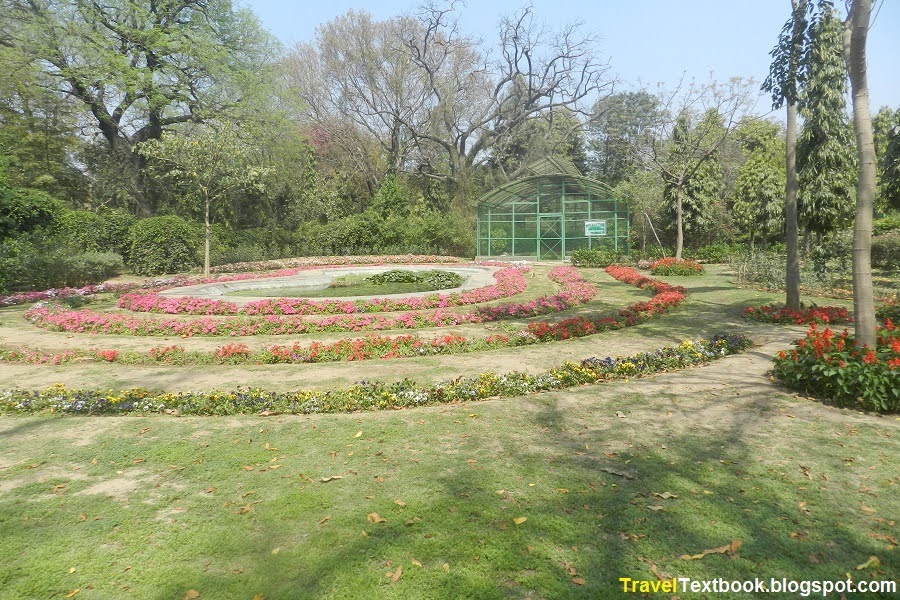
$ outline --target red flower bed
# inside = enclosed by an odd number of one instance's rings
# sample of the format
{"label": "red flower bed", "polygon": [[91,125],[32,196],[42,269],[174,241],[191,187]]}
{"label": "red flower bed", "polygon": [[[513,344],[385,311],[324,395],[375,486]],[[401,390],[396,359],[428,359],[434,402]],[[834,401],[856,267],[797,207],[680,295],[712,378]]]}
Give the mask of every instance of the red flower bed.
{"label": "red flower bed", "polygon": [[815,324],[811,325],[805,337],[796,342],[797,348],[780,352],[775,361],[774,375],[790,387],[823,397],[840,406],[847,406],[882,412],[900,412],[900,329],[894,325],[890,319],[886,319],[884,327],[877,328],[876,348],[858,347],[847,329],[837,336],[829,327],[820,331]]}
{"label": "red flower bed", "polygon": [[770,323],[803,325],[816,324],[838,324],[852,322],[847,309],[840,307],[815,307],[805,308],[798,311],[782,306],[775,306],[766,305],[762,306],[745,308],[742,314],[744,318]]}

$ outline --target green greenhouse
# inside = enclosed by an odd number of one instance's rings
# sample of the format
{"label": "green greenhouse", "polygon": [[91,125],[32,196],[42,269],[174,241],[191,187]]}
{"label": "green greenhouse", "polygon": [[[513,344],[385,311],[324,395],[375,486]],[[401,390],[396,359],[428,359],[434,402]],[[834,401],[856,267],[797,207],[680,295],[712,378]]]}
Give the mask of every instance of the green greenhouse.
{"label": "green greenhouse", "polygon": [[574,250],[584,249],[608,250],[626,254],[629,248],[630,214],[627,202],[615,198],[607,185],[582,175],[572,162],[551,158],[544,158],[523,168],[517,178],[494,189],[479,199],[477,219],[477,248],[479,257],[529,258],[535,260],[566,260]]}

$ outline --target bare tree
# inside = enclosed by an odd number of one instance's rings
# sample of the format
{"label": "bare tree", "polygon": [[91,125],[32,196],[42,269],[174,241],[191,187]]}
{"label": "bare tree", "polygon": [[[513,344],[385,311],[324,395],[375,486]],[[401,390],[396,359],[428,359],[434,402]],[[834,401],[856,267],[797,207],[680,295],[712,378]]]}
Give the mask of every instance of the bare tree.
{"label": "bare tree", "polygon": [[859,165],[853,243],[853,285],[855,332],[856,343],[874,348],[876,344],[876,328],[871,263],[871,239],[876,177],[874,142],[867,81],[866,44],[872,9],[872,0],[853,0],[848,3],[848,15],[845,25],[844,48],[852,89],[853,115]]}
{"label": "bare tree", "polygon": [[[438,180],[462,182],[472,166],[486,162],[497,145],[535,115],[551,116],[565,107],[567,114],[588,115],[591,103],[611,84],[604,79],[608,67],[596,58],[592,36],[581,34],[579,25],[571,25],[554,35],[536,21],[530,6],[500,23],[500,44],[493,58],[476,41],[459,33],[454,1],[447,5],[426,4],[415,15],[376,22],[364,13],[351,12],[320,28],[316,45],[299,45],[290,61],[290,79],[308,106],[306,117],[330,131],[339,123],[349,124],[377,141],[387,161],[386,170],[416,172]],[[359,153],[359,148],[348,143],[347,151]]]}
{"label": "bare tree", "polygon": [[[433,177],[456,179],[471,167],[487,160],[491,149],[536,114],[552,115],[553,111],[565,108],[569,114],[589,116],[591,102],[612,88],[612,81],[606,78],[609,67],[596,56],[594,37],[581,33],[580,24],[570,24],[555,34],[537,21],[530,6],[501,21],[499,28],[500,42],[496,57],[483,56],[470,39],[460,36],[453,12],[454,5],[438,5],[431,3],[420,8],[419,17],[424,26],[424,36],[406,42],[413,60],[424,72],[430,89],[428,129],[413,128],[420,146],[437,148],[439,152],[422,152],[422,170]],[[438,154],[443,159],[446,170],[432,162]]]}

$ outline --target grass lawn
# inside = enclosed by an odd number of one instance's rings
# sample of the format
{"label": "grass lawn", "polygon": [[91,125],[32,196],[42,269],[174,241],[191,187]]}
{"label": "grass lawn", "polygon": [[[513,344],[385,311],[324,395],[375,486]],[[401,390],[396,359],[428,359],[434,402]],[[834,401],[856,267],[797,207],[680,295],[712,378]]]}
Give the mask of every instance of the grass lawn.
{"label": "grass lawn", "polygon": [[307,287],[285,287],[250,289],[237,290],[225,293],[224,296],[258,297],[292,297],[317,298],[367,296],[376,296],[380,297],[390,295],[432,291],[439,292],[441,288],[435,287],[434,283],[425,281],[408,283],[372,283],[367,275],[349,275],[336,278],[327,288],[319,290],[312,290]]}
{"label": "grass lawn", "polygon": [[[749,332],[762,346],[704,367],[646,378],[502,400],[365,414],[220,418],[146,416],[118,418],[0,416],[0,529],[5,557],[0,563],[0,598],[79,598],[201,599],[364,598],[601,598],[621,596],[619,577],[832,580],[900,579],[897,545],[900,510],[899,420],[833,408],[790,393],[769,380],[770,357],[800,331],[741,321],[741,308],[778,299],[778,295],[734,288],[722,271],[701,277],[663,279],[689,288],[689,300],[674,313],[632,328],[568,342],[468,355],[287,368],[223,368],[218,382],[268,381],[274,385],[305,385],[315,381],[411,377],[423,381],[491,370],[539,369],[589,355],[626,354],[724,330]],[[60,378],[116,382],[114,365],[63,366],[0,365],[0,382],[5,388],[23,374],[49,385]],[[578,311],[602,311],[647,297],[611,280],[600,270],[581,271],[601,286],[601,295]],[[187,389],[208,374],[189,369],[162,368],[134,376]],[[3,311],[4,328],[29,327],[11,320],[17,309]],[[130,344],[160,345],[161,341],[106,337]],[[66,335],[34,331],[41,340],[67,340]],[[79,344],[106,347],[91,337]],[[700,559],[682,559],[725,547]]]}

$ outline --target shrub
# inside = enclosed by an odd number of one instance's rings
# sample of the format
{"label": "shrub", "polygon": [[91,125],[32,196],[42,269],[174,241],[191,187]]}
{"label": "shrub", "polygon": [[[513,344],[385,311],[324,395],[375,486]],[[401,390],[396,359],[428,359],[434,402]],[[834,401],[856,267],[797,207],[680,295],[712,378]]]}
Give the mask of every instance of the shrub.
{"label": "shrub", "polygon": [[458,287],[462,284],[462,276],[450,271],[434,270],[422,272],[396,269],[393,269],[386,272],[370,276],[366,279],[372,283],[377,285],[381,285],[395,283],[422,283],[427,285],[433,289],[448,289]]}
{"label": "shrub", "polygon": [[900,300],[892,300],[887,302],[883,305],[877,308],[876,315],[880,320],[885,321],[889,319],[893,322],[900,323]]}
{"label": "shrub", "polygon": [[876,236],[872,239],[871,253],[872,265],[877,267],[896,268],[900,267],[900,232],[893,232],[888,234]]}
{"label": "shrub", "polygon": [[59,236],[47,237],[28,234],[15,239],[3,241],[0,245],[0,293],[31,290],[43,290],[53,288],[79,286],[101,282],[118,273],[123,267],[123,260],[118,254],[93,252],[79,253],[70,246],[67,239]]}
{"label": "shrub", "polygon": [[659,260],[651,264],[651,273],[655,275],[669,276],[690,275],[702,274],[704,270],[702,265],[692,260],[677,260],[673,257],[667,257]]}
{"label": "shrub", "polygon": [[65,285],[73,287],[102,282],[120,273],[124,268],[124,262],[122,256],[113,252],[87,252],[73,256],[70,267],[70,273]]}
{"label": "shrub", "polygon": [[852,336],[845,330],[837,337],[829,328],[822,331],[812,324],[805,338],[798,340],[796,349],[780,352],[775,361],[774,375],[790,387],[823,397],[837,405],[881,412],[900,412],[900,330],[888,320],[883,328],[878,328],[876,348],[857,347]]}
{"label": "shrub", "polygon": [[612,264],[619,262],[620,255],[613,250],[578,249],[571,253],[570,258],[572,265],[577,267],[594,268],[604,268]]}
{"label": "shrub", "polygon": [[690,256],[694,260],[720,264],[729,262],[732,256],[741,254],[744,250],[743,246],[721,243],[713,243],[688,252]]}
{"label": "shrub", "polygon": [[875,236],[880,235],[894,231],[900,230],[900,215],[893,215],[874,220],[873,223],[873,232]]}
{"label": "shrub", "polygon": [[41,191],[28,189],[16,189],[0,184],[0,239],[40,230],[51,231],[56,231],[60,225],[58,219],[64,209],[58,201]]}
{"label": "shrub", "polygon": [[199,263],[196,250],[199,246],[197,233],[192,225],[177,216],[159,216],[139,220],[132,226],[130,234],[131,246],[129,256],[129,267],[138,275],[155,275],[182,272],[190,269]]}

